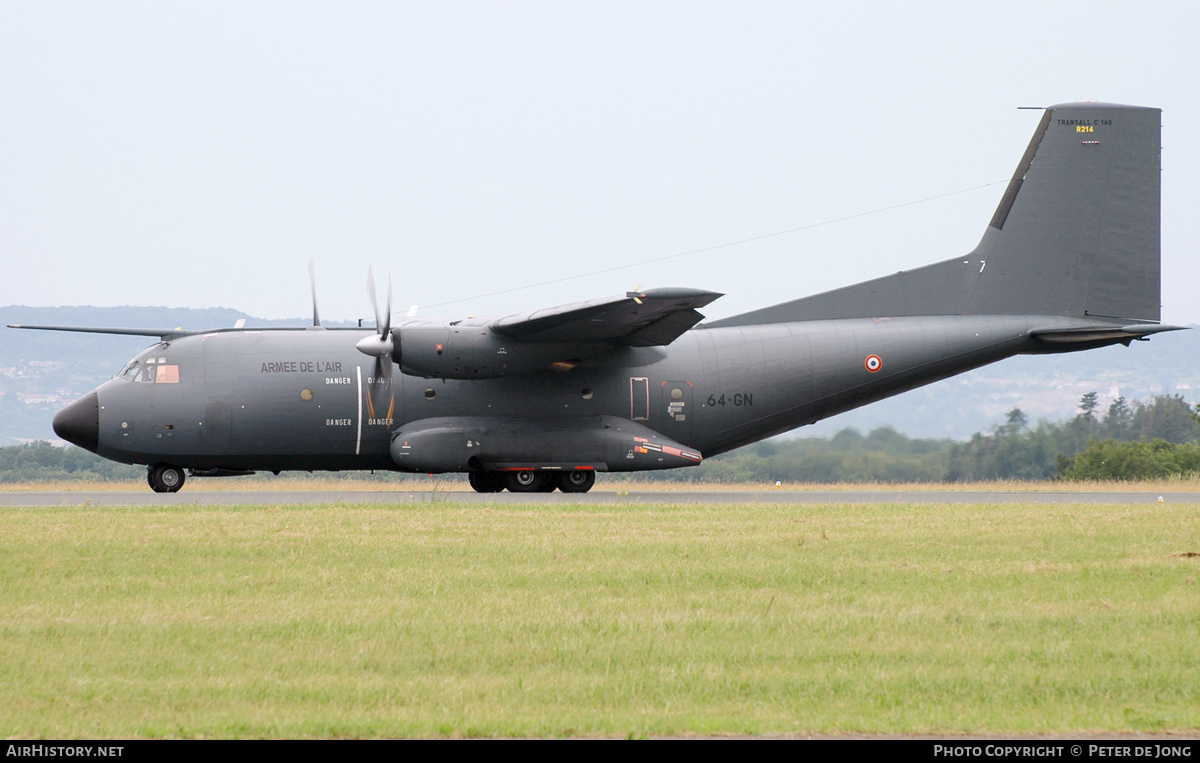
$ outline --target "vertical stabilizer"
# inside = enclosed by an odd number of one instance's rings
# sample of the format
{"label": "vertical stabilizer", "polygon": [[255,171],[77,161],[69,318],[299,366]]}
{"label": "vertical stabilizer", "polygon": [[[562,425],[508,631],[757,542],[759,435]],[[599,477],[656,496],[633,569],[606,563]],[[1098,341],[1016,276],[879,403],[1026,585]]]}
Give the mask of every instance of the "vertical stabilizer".
{"label": "vertical stabilizer", "polygon": [[977,248],[968,255],[706,324],[710,327],[846,318],[931,315],[1047,315],[1096,318],[1126,323],[1160,320],[1160,109],[1100,103],[1074,103],[1047,108]]}
{"label": "vertical stabilizer", "polygon": [[970,314],[1047,314],[1119,319],[1126,321],[1158,321],[1160,317],[1160,110],[1098,103],[1055,105],[1046,112],[981,242],[969,258],[981,269],[963,311]]}

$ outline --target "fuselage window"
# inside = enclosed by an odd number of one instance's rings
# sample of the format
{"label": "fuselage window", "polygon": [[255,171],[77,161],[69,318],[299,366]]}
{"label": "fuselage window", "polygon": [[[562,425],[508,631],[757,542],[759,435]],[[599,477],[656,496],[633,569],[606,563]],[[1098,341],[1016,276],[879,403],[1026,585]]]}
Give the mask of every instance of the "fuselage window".
{"label": "fuselage window", "polygon": [[[159,365],[155,379],[155,383],[179,383],[179,365]],[[161,364],[163,359],[159,359]]]}

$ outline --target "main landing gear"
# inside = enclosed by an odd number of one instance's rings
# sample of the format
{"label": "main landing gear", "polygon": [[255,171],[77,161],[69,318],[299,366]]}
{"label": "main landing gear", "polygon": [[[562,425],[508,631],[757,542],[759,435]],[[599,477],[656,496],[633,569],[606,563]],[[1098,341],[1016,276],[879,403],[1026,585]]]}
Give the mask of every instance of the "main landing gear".
{"label": "main landing gear", "polygon": [[148,469],[147,477],[148,485],[157,493],[178,492],[185,482],[185,474],[182,468],[166,464],[156,464]]}
{"label": "main landing gear", "polygon": [[477,492],[482,493],[494,493],[503,491],[505,487],[505,483],[503,475],[500,472],[490,471],[481,472],[477,471],[473,471],[468,474],[470,486]]}
{"label": "main landing gear", "polygon": [[469,473],[469,484],[478,493],[491,493],[500,492],[505,489],[515,493],[552,492],[557,488],[565,493],[584,493],[590,490],[595,482],[595,472],[591,470],[580,470],[547,472],[527,469],[506,472],[486,471],[474,471]]}
{"label": "main landing gear", "polygon": [[576,470],[572,471],[562,472],[555,475],[560,490],[565,493],[586,493],[592,488],[595,482],[595,472],[591,470]]}

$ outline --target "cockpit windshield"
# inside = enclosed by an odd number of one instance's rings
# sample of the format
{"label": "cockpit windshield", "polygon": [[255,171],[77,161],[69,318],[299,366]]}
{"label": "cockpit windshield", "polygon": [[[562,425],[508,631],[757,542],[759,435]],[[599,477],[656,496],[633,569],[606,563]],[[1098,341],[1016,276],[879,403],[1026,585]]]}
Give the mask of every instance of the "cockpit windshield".
{"label": "cockpit windshield", "polygon": [[119,378],[142,383],[180,383],[179,365],[168,363],[166,356],[151,356],[140,360],[134,359],[120,372]]}

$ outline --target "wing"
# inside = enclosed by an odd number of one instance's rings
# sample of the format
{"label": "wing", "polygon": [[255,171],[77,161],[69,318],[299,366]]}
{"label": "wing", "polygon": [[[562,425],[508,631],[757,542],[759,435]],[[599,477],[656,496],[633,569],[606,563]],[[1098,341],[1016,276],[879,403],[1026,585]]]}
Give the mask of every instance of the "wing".
{"label": "wing", "polygon": [[568,342],[613,342],[635,347],[647,347],[668,345],[704,318],[697,310],[724,295],[715,292],[686,288],[659,288],[608,298],[570,304],[496,319],[488,325],[498,335],[531,342],[563,343]]}
{"label": "wing", "polygon": [[130,328],[35,325],[8,324],[8,328],[106,334],[157,337],[165,341],[179,337],[203,332],[195,331],[186,331],[178,328],[174,329],[152,329]]}

